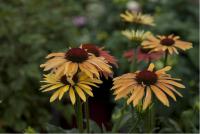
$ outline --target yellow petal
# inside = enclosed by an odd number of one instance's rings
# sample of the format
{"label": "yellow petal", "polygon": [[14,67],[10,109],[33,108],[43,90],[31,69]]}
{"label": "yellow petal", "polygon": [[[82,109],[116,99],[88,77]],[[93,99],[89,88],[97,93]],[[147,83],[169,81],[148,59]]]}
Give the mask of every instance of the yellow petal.
{"label": "yellow petal", "polygon": [[92,90],[92,88],[90,86],[78,83],[77,85],[81,88],[83,89],[87,88],[86,89]]}
{"label": "yellow petal", "polygon": [[167,94],[174,99],[175,102],[176,100],[176,98],[172,91],[163,85],[161,84],[157,84],[156,86],[158,87]]}
{"label": "yellow petal", "polygon": [[92,96],[94,96],[90,89],[85,88],[81,88],[79,85],[79,89],[80,88],[90,96],[94,97]]}
{"label": "yellow petal", "polygon": [[86,97],[83,91],[77,86],[75,87],[76,91],[80,97],[84,102],[86,101]]}
{"label": "yellow petal", "polygon": [[46,58],[57,57],[64,57],[65,53],[51,53],[47,55]]}
{"label": "yellow petal", "polygon": [[174,92],[181,97],[183,97],[181,93],[180,93],[171,85],[164,83],[159,83],[162,84],[173,91]]}
{"label": "yellow petal", "polygon": [[158,99],[165,105],[169,107],[169,102],[166,96],[160,89],[153,85],[150,86],[152,90]]}
{"label": "yellow petal", "polygon": [[51,102],[53,102],[58,96],[60,92],[60,90],[58,90],[51,96],[50,101]]}
{"label": "yellow petal", "polygon": [[100,87],[95,84],[90,82],[84,81],[82,82],[80,82],[80,84],[84,84],[89,85],[96,87]]}
{"label": "yellow petal", "polygon": [[87,71],[87,67],[86,69],[82,64],[79,64],[79,67],[81,71],[85,73],[88,77],[93,78],[93,73],[91,73],[88,69]]}
{"label": "yellow petal", "polygon": [[40,89],[39,90],[45,89],[46,88],[50,86],[52,86],[52,84],[45,84],[47,85],[42,85]]}
{"label": "yellow petal", "polygon": [[59,96],[59,100],[61,100],[62,96],[63,98],[64,93],[68,91],[69,89],[69,85],[68,85],[66,86],[65,86],[59,89],[60,91]]}
{"label": "yellow petal", "polygon": [[127,104],[130,104],[131,101],[133,101],[140,91],[141,88],[144,88],[141,86],[135,86],[132,94],[127,101]]}
{"label": "yellow petal", "polygon": [[42,91],[43,92],[45,92],[53,90],[62,86],[64,85],[61,83],[54,85]]}
{"label": "yellow petal", "polygon": [[75,95],[74,90],[71,86],[69,92],[70,99],[73,105],[75,104],[76,99]]}
{"label": "yellow petal", "polygon": [[151,91],[149,87],[147,87],[146,92],[146,94],[143,105],[143,110],[147,110],[146,109],[151,103],[151,98],[152,94],[151,96]]}
{"label": "yellow petal", "polygon": [[151,63],[148,68],[147,70],[152,72],[154,68],[155,67],[153,63]]}
{"label": "yellow petal", "polygon": [[159,80],[159,82],[163,83],[161,82],[166,83],[167,83],[175,86],[181,88],[185,88],[185,86],[184,85],[174,81],[170,80]]}
{"label": "yellow petal", "polygon": [[135,85],[131,86],[130,86],[123,90],[122,92],[118,93],[116,97],[115,96],[115,100],[117,100],[123,97],[126,97],[135,87]]}
{"label": "yellow petal", "polygon": [[157,71],[156,70],[156,74],[165,74],[165,72],[171,70],[171,66],[168,66],[164,67],[164,68]]}
{"label": "yellow petal", "polygon": [[143,97],[144,95],[144,88],[141,88],[139,92],[133,101],[133,105],[136,106]]}

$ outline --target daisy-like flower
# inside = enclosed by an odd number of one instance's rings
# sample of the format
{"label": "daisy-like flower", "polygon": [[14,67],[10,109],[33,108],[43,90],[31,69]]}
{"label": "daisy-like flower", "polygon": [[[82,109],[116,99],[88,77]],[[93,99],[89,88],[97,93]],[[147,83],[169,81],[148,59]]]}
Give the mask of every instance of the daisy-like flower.
{"label": "daisy-like flower", "polygon": [[137,61],[139,62],[144,61],[149,62],[147,61],[152,61],[160,59],[163,55],[163,52],[162,51],[152,52],[150,54],[151,49],[146,48],[148,49],[146,49],[142,47],[138,47],[137,52]]}
{"label": "daisy-like flower", "polygon": [[154,26],[155,25],[154,23],[154,19],[153,17],[149,15],[145,15],[139,12],[131,12],[127,11],[124,13],[120,14],[120,17],[126,22],[139,24],[146,25]]}
{"label": "daisy-like flower", "polygon": [[146,39],[148,36],[152,35],[151,32],[147,31],[147,32],[139,30],[134,31],[136,30],[126,30],[121,32],[122,34],[123,35],[130,40],[138,41],[142,41]]}
{"label": "daisy-like flower", "polygon": [[105,58],[106,61],[109,61],[107,62],[115,66],[116,67],[118,67],[117,60],[114,56],[110,55],[108,51],[103,50],[103,48],[100,48],[93,44],[82,44],[80,47],[84,49],[89,53],[91,53],[95,55],[97,57],[101,57]]}
{"label": "daisy-like flower", "polygon": [[170,55],[171,54],[175,53],[178,54],[177,48],[185,51],[186,50],[192,48],[192,43],[180,40],[180,37],[178,36],[170,35],[168,36],[160,36],[154,37],[156,36],[150,36],[146,38],[148,39],[142,42],[142,46],[145,48],[149,48],[153,50],[151,51],[168,51]]}
{"label": "daisy-like flower", "polygon": [[121,76],[115,78],[114,81],[114,86],[111,88],[115,90],[113,95],[116,95],[115,100],[117,100],[124,97],[128,97],[127,104],[129,104],[132,102],[134,106],[137,106],[141,101],[143,105],[143,110],[144,110],[151,104],[152,100],[152,91],[155,95],[164,105],[169,107],[169,101],[167,97],[167,95],[171,97],[172,99],[176,101],[176,98],[174,94],[175,93],[182,97],[182,95],[173,87],[184,88],[186,87],[176,81],[180,81],[180,79],[173,78],[168,74],[165,72],[171,69],[170,65],[162,69],[155,71],[154,68],[154,64],[151,63],[148,68],[148,69],[142,71],[138,71],[134,73],[128,73]]}
{"label": "daisy-like flower", "polygon": [[44,68],[44,71],[52,70],[57,76],[61,76],[65,74],[68,77],[73,77],[78,71],[79,70],[83,72],[91,78],[95,77],[99,78],[100,77],[98,69],[99,70],[100,70],[110,74],[111,72],[112,74],[111,66],[107,64],[108,62],[102,57],[97,57],[93,55],[89,54],[84,49],[80,48],[72,48],[67,51],[68,52],[58,53],[52,53],[47,56],[48,61],[40,66]]}
{"label": "daisy-like flower", "polygon": [[51,74],[44,75],[44,80],[40,82],[45,83],[45,84],[41,86],[40,90],[42,90],[42,92],[54,91],[53,95],[51,96],[50,101],[51,102],[55,101],[58,98],[60,100],[62,99],[63,95],[69,91],[69,96],[72,103],[73,104],[75,104],[76,100],[76,96],[80,97],[83,101],[84,102],[86,101],[86,97],[85,93],[93,97],[92,88],[89,86],[92,86],[99,87],[95,84],[100,84],[101,82],[102,81],[95,78],[92,79],[86,75],[81,72],[76,75],[75,75],[72,77],[66,77],[66,75],[64,75],[61,77],[56,76],[54,73],[49,73]]}

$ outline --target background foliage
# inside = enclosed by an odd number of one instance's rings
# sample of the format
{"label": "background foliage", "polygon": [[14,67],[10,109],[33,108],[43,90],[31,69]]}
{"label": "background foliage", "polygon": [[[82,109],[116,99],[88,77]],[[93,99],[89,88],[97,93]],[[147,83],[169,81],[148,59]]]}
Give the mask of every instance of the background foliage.
{"label": "background foliage", "polygon": [[[69,125],[73,121],[72,116],[74,111],[68,103],[57,103],[49,104],[49,94],[43,94],[38,91],[40,84],[41,77],[42,72],[39,66],[44,60],[45,55],[50,52],[57,51],[62,51],[71,46],[77,46],[81,43],[88,42],[92,42],[100,45],[111,51],[112,55],[116,56],[119,60],[119,69],[115,70],[115,74],[119,75],[128,71],[128,61],[121,56],[124,51],[134,47],[128,40],[121,35],[120,31],[128,28],[120,19],[119,14],[127,9],[127,4],[129,0],[99,0],[51,0],[1,0],[0,3],[0,101],[0,132],[55,132],[62,131],[63,123],[58,119],[63,118]],[[183,79],[183,81],[187,88],[181,92],[184,94],[184,98],[178,98],[177,103],[171,102],[171,108],[166,108],[158,104],[157,113],[157,132],[199,132],[199,89],[198,85],[199,79],[198,75],[199,71],[198,57],[199,51],[198,1],[194,0],[178,0],[174,1],[162,0],[140,0],[139,3],[143,12],[150,14],[155,15],[157,25],[151,30],[156,34],[166,34],[173,33],[181,36],[182,39],[193,43],[194,48],[185,53],[181,53],[180,56],[170,57],[170,64],[174,66],[172,73],[174,77],[177,76]],[[113,114],[113,122],[116,119],[121,103],[116,105]],[[77,24],[76,19],[81,16],[85,18],[82,24]],[[162,65],[158,61],[157,66]],[[123,125],[121,123],[123,133]]]}

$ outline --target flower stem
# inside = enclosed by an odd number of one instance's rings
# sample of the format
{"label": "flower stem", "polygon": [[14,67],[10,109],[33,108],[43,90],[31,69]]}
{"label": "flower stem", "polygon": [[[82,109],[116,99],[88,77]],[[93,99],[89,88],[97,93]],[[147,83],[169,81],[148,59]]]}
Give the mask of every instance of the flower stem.
{"label": "flower stem", "polygon": [[148,67],[151,63],[151,59],[149,57],[147,67],[148,69]]}
{"label": "flower stem", "polygon": [[89,114],[89,106],[88,97],[87,100],[84,105],[85,106],[85,110],[86,124],[86,128],[88,134],[90,130],[89,121],[89,117],[90,119]]}
{"label": "flower stem", "polygon": [[132,130],[136,130],[135,129],[138,125],[141,120],[142,119],[140,114],[139,113],[138,118],[136,122],[130,129],[128,133],[132,133],[134,131]]}
{"label": "flower stem", "polygon": [[153,106],[147,111],[148,113],[147,112],[147,117],[146,124],[147,122],[146,127],[147,125],[146,129],[146,133],[151,133],[154,127],[154,110]]}
{"label": "flower stem", "polygon": [[133,105],[131,105],[131,109],[132,117],[132,122],[134,122],[134,109]]}
{"label": "flower stem", "polygon": [[136,60],[135,56],[134,56],[131,62],[130,68],[130,72],[132,72],[136,70]]}
{"label": "flower stem", "polygon": [[164,66],[164,68],[167,64],[168,55],[169,53],[167,49],[165,52],[165,53]]}
{"label": "flower stem", "polygon": [[81,102],[80,97],[77,97],[77,110],[76,115],[78,128],[80,133],[84,132],[83,131],[83,119],[82,110],[82,106]]}
{"label": "flower stem", "polygon": [[120,112],[121,114],[120,118],[118,120],[114,126],[113,125],[112,133],[116,133],[119,128],[121,122],[124,115],[125,110],[127,107],[126,102],[125,104],[121,110]]}

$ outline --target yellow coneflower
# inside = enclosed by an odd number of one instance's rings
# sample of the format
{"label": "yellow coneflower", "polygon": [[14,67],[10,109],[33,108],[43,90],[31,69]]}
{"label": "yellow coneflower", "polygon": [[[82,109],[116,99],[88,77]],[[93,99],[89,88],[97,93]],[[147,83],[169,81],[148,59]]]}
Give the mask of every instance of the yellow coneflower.
{"label": "yellow coneflower", "polygon": [[40,82],[45,83],[45,84],[41,86],[40,90],[42,90],[42,92],[55,91],[51,97],[50,100],[50,102],[52,102],[58,98],[60,100],[62,99],[63,95],[69,91],[69,96],[72,103],[73,104],[75,104],[76,100],[76,96],[79,96],[85,103],[86,99],[85,93],[89,95],[89,96],[93,96],[92,89],[90,86],[92,86],[99,87],[95,84],[100,84],[101,82],[102,81],[95,78],[92,79],[82,73],[77,73],[79,74],[72,76],[74,77],[66,77],[66,75],[64,75],[61,77],[59,77],[52,73],[49,74],[45,75],[44,76],[44,80]]}
{"label": "yellow coneflower", "polygon": [[59,76],[65,75],[64,74],[71,77],[78,72],[78,70],[82,71],[83,72],[91,78],[96,77],[100,78],[99,77],[99,71],[97,70],[101,70],[104,71],[108,73],[112,73],[111,66],[107,64],[108,62],[102,57],[97,57],[93,55],[88,54],[84,49],[78,48],[71,48],[65,53],[52,53],[50,54],[45,58],[50,59],[47,62],[39,66],[44,68],[44,71],[53,70],[54,73]]}
{"label": "yellow coneflower", "polygon": [[153,49],[150,51],[167,51],[170,53],[168,54],[173,54],[175,52],[177,55],[178,53],[177,48],[178,48],[185,51],[186,50],[192,48],[192,43],[180,40],[180,37],[178,36],[171,35],[167,36],[160,36],[154,37],[156,36],[150,36],[146,38],[148,39],[142,42],[142,46],[145,48],[149,48]]}
{"label": "yellow coneflower", "polygon": [[120,14],[120,17],[126,22],[140,24],[153,26],[155,25],[154,22],[154,18],[152,16],[143,14],[139,12],[140,13],[136,12],[131,12],[127,11],[124,13]]}
{"label": "yellow coneflower", "polygon": [[152,35],[151,32],[147,31],[147,32],[139,30],[134,31],[136,30],[126,30],[121,32],[122,34],[123,35],[129,39],[130,40],[138,41],[142,41],[146,39],[148,36]]}
{"label": "yellow coneflower", "polygon": [[138,105],[139,102],[142,102],[143,106],[143,110],[144,110],[151,104],[152,100],[152,91],[155,95],[164,105],[169,107],[169,102],[167,96],[168,95],[174,100],[176,101],[176,98],[174,94],[175,93],[182,97],[182,95],[173,87],[185,88],[185,86],[177,82],[181,80],[179,79],[173,78],[168,74],[165,72],[171,69],[170,65],[164,68],[157,71],[154,70],[154,64],[151,63],[148,68],[147,70],[139,71],[132,73],[125,74],[114,79],[114,86],[111,88],[115,90],[113,95],[116,95],[115,100],[117,100],[121,98],[129,96],[128,101],[127,99],[127,104],[129,104],[132,102],[134,106]]}

